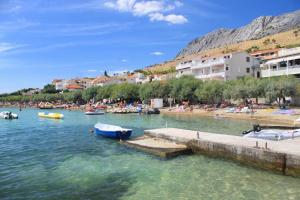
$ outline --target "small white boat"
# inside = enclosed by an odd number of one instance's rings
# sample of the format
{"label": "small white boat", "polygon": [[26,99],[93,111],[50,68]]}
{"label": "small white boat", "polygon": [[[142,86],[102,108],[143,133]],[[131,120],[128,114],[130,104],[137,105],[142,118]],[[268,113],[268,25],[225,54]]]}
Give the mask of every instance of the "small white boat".
{"label": "small white boat", "polygon": [[125,129],[121,127],[112,125],[105,124],[99,123],[98,123],[94,126],[95,130],[95,133],[102,136],[116,139],[120,139],[124,140],[129,139],[132,133],[132,129]]}
{"label": "small white boat", "polygon": [[18,115],[14,113],[7,111],[2,111],[4,112],[0,112],[0,118],[5,119],[18,119]]}
{"label": "small white boat", "polygon": [[291,139],[296,137],[300,137],[300,129],[290,130],[281,130],[265,129],[267,130],[253,131],[252,131],[243,136],[249,138],[254,138],[272,140],[280,140]]}
{"label": "small white boat", "polygon": [[105,112],[100,110],[97,110],[93,111],[95,110],[92,110],[85,112],[85,115],[101,115],[105,114]]}

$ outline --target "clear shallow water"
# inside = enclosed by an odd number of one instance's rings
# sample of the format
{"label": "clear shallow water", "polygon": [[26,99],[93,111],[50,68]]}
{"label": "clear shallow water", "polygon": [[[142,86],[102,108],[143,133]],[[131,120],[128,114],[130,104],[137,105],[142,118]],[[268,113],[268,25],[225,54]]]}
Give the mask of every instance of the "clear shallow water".
{"label": "clear shallow water", "polygon": [[122,146],[115,141],[95,136],[88,131],[97,122],[110,123],[133,128],[135,136],[141,135],[144,129],[165,127],[166,121],[169,127],[175,127],[231,134],[238,134],[242,131],[250,128],[251,124],[245,121],[216,120],[209,118],[178,116],[161,116],[115,115],[93,116],[86,116],[78,111],[71,112],[67,111],[61,111],[65,116],[65,120],[38,119],[37,114],[40,110],[27,109],[20,112],[20,119],[11,121],[0,120],[0,199],[142,199],[146,200],[157,199],[258,199],[300,199],[300,179],[283,176],[239,165],[233,162],[198,155],[182,156],[169,160],[163,160]]}

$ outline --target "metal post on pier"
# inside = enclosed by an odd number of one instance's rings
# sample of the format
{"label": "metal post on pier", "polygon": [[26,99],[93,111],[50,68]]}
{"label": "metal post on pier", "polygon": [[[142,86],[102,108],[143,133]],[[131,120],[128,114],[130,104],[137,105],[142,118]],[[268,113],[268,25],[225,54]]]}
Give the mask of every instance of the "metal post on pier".
{"label": "metal post on pier", "polygon": [[200,139],[200,135],[198,130],[197,133],[197,139]]}
{"label": "metal post on pier", "polygon": [[265,145],[265,149],[268,149],[268,143],[266,141]]}
{"label": "metal post on pier", "polygon": [[258,145],[258,141],[256,141],[256,145],[255,148],[259,148]]}

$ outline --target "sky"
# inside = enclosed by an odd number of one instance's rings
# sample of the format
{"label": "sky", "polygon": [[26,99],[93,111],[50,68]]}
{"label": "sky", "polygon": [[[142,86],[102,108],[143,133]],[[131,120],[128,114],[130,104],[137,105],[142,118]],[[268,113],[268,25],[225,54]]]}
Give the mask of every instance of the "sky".
{"label": "sky", "polygon": [[111,74],[121,71],[129,71],[142,68],[154,64],[173,59],[181,49],[185,47],[191,40],[219,28],[236,28],[247,24],[257,17],[264,15],[278,15],[300,9],[300,0],[215,0],[71,0],[0,0],[0,93],[11,92],[19,89],[33,87],[42,87],[56,78],[89,77],[101,76],[106,69]]}

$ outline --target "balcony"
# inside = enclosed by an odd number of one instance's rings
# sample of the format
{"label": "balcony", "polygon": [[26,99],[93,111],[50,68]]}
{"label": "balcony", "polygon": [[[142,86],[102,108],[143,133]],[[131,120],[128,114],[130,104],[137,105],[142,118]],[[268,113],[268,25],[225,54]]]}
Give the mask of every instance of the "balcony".
{"label": "balcony", "polygon": [[200,79],[224,79],[225,77],[225,72],[216,72],[218,73],[204,74],[197,74],[196,73],[195,78]]}
{"label": "balcony", "polygon": [[225,59],[223,58],[218,58],[220,59],[213,60],[209,60],[205,62],[204,63],[200,62],[195,63],[192,67],[192,69],[196,69],[209,67],[213,66],[224,65],[225,63]]}
{"label": "balcony", "polygon": [[190,68],[194,65],[194,62],[188,62],[186,63],[177,65],[176,68],[176,70],[180,70]]}
{"label": "balcony", "polygon": [[279,70],[274,69],[276,70],[271,69],[269,70],[267,69],[261,70],[261,73],[262,77],[269,77],[276,76],[289,75],[300,74],[300,65],[292,65],[294,66],[289,66],[288,69],[286,67],[278,69]]}

